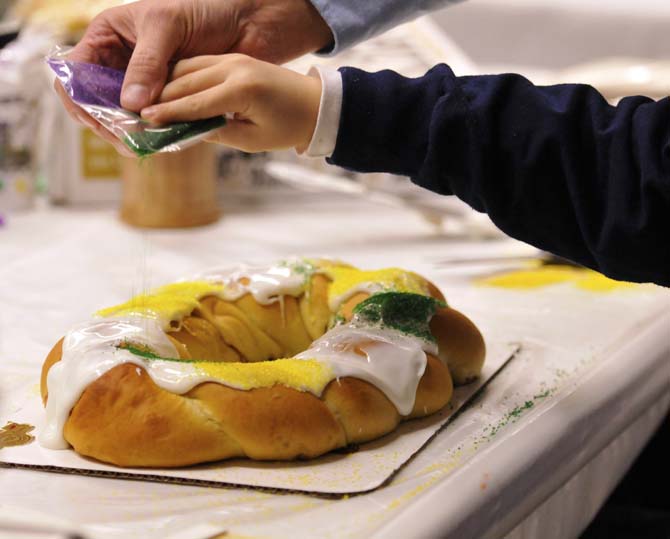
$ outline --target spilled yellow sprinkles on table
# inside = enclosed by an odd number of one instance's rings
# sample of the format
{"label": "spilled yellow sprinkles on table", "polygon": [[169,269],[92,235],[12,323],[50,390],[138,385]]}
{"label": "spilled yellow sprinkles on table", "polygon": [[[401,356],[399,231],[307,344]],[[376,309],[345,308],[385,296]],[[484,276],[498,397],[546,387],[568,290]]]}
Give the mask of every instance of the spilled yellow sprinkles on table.
{"label": "spilled yellow sprinkles on table", "polygon": [[619,289],[628,289],[640,287],[640,284],[622,281],[618,281],[608,278],[601,274],[591,270],[584,270],[584,275],[575,283],[578,288],[596,292],[607,292]]}
{"label": "spilled yellow sprinkles on table", "polygon": [[98,311],[96,315],[101,317],[122,316],[135,316],[157,320],[166,328],[172,320],[179,320],[188,315],[199,306],[199,300],[208,295],[222,295],[224,286],[202,281],[194,281],[169,284],[159,288],[147,294],[138,295],[125,303]]}
{"label": "spilled yellow sprinkles on table", "polygon": [[245,390],[262,387],[271,387],[275,385],[282,385],[303,391],[309,391],[319,396],[334,377],[332,370],[326,365],[315,360],[287,359],[279,359],[272,361],[253,363],[198,362],[188,363],[194,367],[197,374],[211,377],[224,383],[229,386]]}
{"label": "spilled yellow sprinkles on table", "polygon": [[608,292],[620,289],[628,289],[640,286],[634,283],[613,280],[599,273],[589,269],[566,266],[553,266],[549,265],[497,275],[478,280],[479,285],[513,289],[531,289],[567,283],[571,283],[581,289],[596,292]]}

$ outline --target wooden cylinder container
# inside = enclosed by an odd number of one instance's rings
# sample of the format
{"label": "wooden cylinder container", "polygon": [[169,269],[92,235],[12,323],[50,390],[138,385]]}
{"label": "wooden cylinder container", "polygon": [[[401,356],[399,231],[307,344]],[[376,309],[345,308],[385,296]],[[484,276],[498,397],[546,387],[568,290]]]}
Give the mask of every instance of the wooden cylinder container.
{"label": "wooden cylinder container", "polygon": [[122,165],[123,190],[120,216],[123,221],[133,226],[155,228],[172,228],[193,227],[209,224],[218,220],[220,214],[217,197],[216,149],[212,144],[200,143],[181,151],[155,154],[142,160],[124,158]]}

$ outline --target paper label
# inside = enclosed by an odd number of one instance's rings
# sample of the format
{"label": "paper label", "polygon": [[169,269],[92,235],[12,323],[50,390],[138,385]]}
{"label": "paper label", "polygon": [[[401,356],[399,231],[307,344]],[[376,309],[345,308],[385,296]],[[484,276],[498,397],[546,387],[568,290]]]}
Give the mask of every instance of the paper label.
{"label": "paper label", "polygon": [[112,145],[99,137],[92,131],[88,129],[82,129],[80,132],[81,156],[81,175],[85,181],[110,180],[118,180],[121,174],[120,162],[118,154]]}

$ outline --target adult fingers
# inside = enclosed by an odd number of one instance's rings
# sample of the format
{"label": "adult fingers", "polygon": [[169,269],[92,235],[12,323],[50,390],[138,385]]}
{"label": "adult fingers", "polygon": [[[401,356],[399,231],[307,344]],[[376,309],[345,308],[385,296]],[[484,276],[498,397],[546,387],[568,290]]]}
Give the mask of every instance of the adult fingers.
{"label": "adult fingers", "polygon": [[86,35],[80,42],[67,53],[67,59],[72,61],[88,63],[95,63],[99,64],[102,63],[98,51],[87,42],[84,41]]}
{"label": "adult fingers", "polygon": [[95,133],[96,135],[112,145],[118,153],[126,157],[136,157],[134,153],[122,142],[107,129],[82,110],[83,115],[84,113],[83,123]]}
{"label": "adult fingers", "polygon": [[203,69],[205,69],[220,62],[220,56],[214,55],[205,55],[181,60],[175,65],[170,74],[169,79],[170,81],[174,81],[182,77]]}
{"label": "adult fingers", "polygon": [[132,4],[128,4],[107,9],[96,16],[88,26],[84,35],[79,41],[66,55],[69,60],[88,63],[97,64],[117,69],[125,70],[131,55],[130,44],[135,43],[135,26],[137,7]]}
{"label": "adult fingers", "polygon": [[97,136],[98,136],[111,144],[119,154],[125,157],[133,158],[137,157],[130,149],[117,138],[110,133],[109,131],[99,124],[97,124],[96,127],[91,128]]}
{"label": "adult fingers", "polygon": [[102,138],[114,145],[120,153],[127,149],[114,135],[104,128],[84,110],[72,101],[58,80],[54,81],[54,89],[59,96],[69,116],[75,121],[86,126],[95,132]]}
{"label": "adult fingers", "polygon": [[69,116],[75,121],[86,126],[93,131],[100,137],[114,146],[118,153],[127,157],[136,157],[116,136],[106,129],[83,109],[73,102],[58,80],[54,80],[54,89],[59,96]]}
{"label": "adult fingers", "polygon": [[55,80],[53,85],[54,89],[61,101],[66,111],[72,119],[80,123],[85,123],[82,109],[73,102],[70,97],[64,89],[61,83],[57,80]]}
{"label": "adult fingers", "polygon": [[138,111],[154,102],[162,90],[168,74],[168,63],[181,42],[181,32],[178,25],[174,20],[170,20],[169,8],[165,7],[146,15],[139,29],[136,44],[128,65],[121,94],[121,103],[124,108],[134,111]]}

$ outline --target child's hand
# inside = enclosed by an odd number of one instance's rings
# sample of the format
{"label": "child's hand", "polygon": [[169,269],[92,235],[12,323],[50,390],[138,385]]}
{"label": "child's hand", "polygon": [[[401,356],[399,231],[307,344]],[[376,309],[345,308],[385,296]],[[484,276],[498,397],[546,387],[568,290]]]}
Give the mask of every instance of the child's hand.
{"label": "child's hand", "polygon": [[141,114],[144,119],[157,124],[201,119],[234,113],[234,118],[206,140],[217,142],[248,152],[293,148],[303,152],[310,143],[317,119],[321,94],[321,80],[317,77],[305,76],[286,69],[239,54],[228,54],[219,56],[202,56],[181,61],[176,64],[168,83],[163,90],[158,104],[143,109]]}

